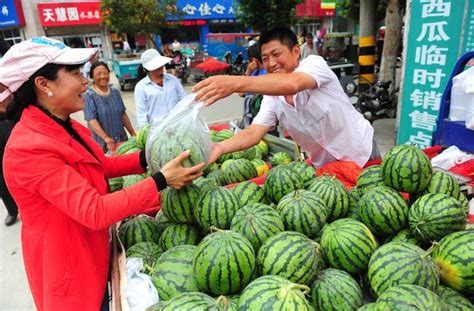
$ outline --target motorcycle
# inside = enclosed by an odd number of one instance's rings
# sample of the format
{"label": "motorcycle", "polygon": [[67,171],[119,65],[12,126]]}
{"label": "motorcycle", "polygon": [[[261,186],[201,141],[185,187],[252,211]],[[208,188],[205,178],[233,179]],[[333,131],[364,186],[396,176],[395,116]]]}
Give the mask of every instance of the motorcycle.
{"label": "motorcycle", "polygon": [[177,53],[174,59],[176,73],[175,73],[177,78],[178,77],[182,82],[182,83],[186,83],[189,77],[190,73],[190,69],[191,60],[187,55],[180,52],[178,53]]}
{"label": "motorcycle", "polygon": [[231,51],[227,51],[224,55],[224,59],[226,63],[231,64],[232,66],[230,73],[232,75],[242,75],[244,74],[247,67],[247,62],[244,60],[242,52],[239,52],[236,57],[234,61],[232,63],[232,56]]}

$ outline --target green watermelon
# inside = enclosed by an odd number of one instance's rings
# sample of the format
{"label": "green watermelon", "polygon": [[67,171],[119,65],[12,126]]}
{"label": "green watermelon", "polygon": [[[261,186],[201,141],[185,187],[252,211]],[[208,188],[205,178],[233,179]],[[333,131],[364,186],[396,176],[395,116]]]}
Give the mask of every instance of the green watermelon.
{"label": "green watermelon", "polygon": [[141,270],[146,273],[152,271],[150,270],[155,264],[155,263],[164,251],[159,245],[153,242],[140,242],[133,245],[127,249],[126,253],[126,257],[129,258],[129,257],[142,258],[144,268]]}
{"label": "green watermelon", "polygon": [[340,182],[333,176],[321,176],[317,177],[309,187],[308,190],[313,192],[317,194],[323,201],[328,210],[327,221],[333,221],[340,218],[344,217],[348,213],[349,209],[349,199],[347,191],[344,185]]}
{"label": "green watermelon", "polygon": [[123,177],[115,177],[117,178],[112,178],[107,182],[109,182],[110,192],[113,192],[121,190],[123,186],[123,181],[124,183]]}
{"label": "green watermelon", "polygon": [[266,201],[265,193],[262,187],[250,181],[246,181],[240,183],[233,188],[232,189],[233,192],[239,200],[240,206],[244,206],[253,203],[265,203]]}
{"label": "green watermelon", "polygon": [[234,299],[230,297],[221,295],[216,300],[217,310],[228,311],[237,311],[238,309],[238,301],[239,297],[237,297],[237,300]]}
{"label": "green watermelon", "polygon": [[359,215],[363,223],[376,235],[386,235],[395,233],[406,227],[408,223],[408,212],[409,208],[407,203],[397,191],[391,188],[384,186],[379,186],[371,188],[363,195],[359,202]]}
{"label": "green watermelon", "polygon": [[357,273],[366,270],[371,257],[378,245],[373,235],[367,227],[362,222],[348,218],[343,218],[326,225],[322,233],[321,242],[321,248],[324,258],[331,267],[344,270],[350,273]]}
{"label": "green watermelon", "polygon": [[402,284],[412,284],[422,286],[436,292],[439,282],[439,273],[433,260],[426,251],[415,245],[397,242],[394,242],[383,245],[375,251],[370,260],[368,274],[371,286],[377,295],[379,296],[390,287]]}
{"label": "green watermelon", "polygon": [[373,188],[385,185],[382,176],[382,169],[380,165],[374,165],[364,169],[358,177],[356,185],[362,195]]}
{"label": "green watermelon", "polygon": [[418,147],[407,145],[400,145],[394,147],[384,155],[382,166],[382,175],[386,185],[396,190],[411,193],[421,192],[427,188],[432,176],[432,167],[429,159]]}
{"label": "green watermelon", "polygon": [[215,299],[203,293],[197,292],[183,292],[168,301],[161,301],[147,309],[149,311],[180,311],[178,310],[187,311],[219,311]]}
{"label": "green watermelon", "polygon": [[284,225],[280,216],[274,209],[266,205],[259,203],[251,203],[244,206],[239,210],[237,211],[232,220],[230,227],[231,230],[240,233],[250,241],[255,251],[258,252],[263,242],[278,233],[284,231]]}
{"label": "green watermelon", "polygon": [[438,296],[450,307],[454,310],[466,311],[470,311],[474,310],[474,305],[465,297],[460,293],[454,290],[447,286],[439,285],[437,292]]}
{"label": "green watermelon", "polygon": [[204,176],[206,176],[210,173],[212,172],[220,169],[220,164],[219,164],[215,162],[209,164],[204,167],[203,172]]}
{"label": "green watermelon", "polygon": [[225,159],[227,160],[223,161],[220,167],[220,170],[223,171],[234,161],[236,160],[233,159]]}
{"label": "green watermelon", "polygon": [[135,174],[133,175],[124,176],[123,179],[123,183],[122,187],[125,188],[129,187],[145,179],[145,174]]}
{"label": "green watermelon", "polygon": [[209,179],[205,177],[199,177],[193,181],[193,184],[197,186],[200,189],[201,195],[208,191],[209,190],[216,188],[218,186],[215,180],[213,179]]}
{"label": "green watermelon", "polygon": [[303,188],[303,180],[294,171],[289,168],[285,166],[282,166],[271,169],[266,178],[264,184],[264,190],[267,198],[273,203],[277,204],[282,197],[287,194],[295,190]]}
{"label": "green watermelon", "polygon": [[268,238],[261,246],[257,255],[257,261],[260,275],[276,275],[287,278],[289,281],[301,284],[310,285],[314,279],[318,270],[318,266],[320,259],[319,245],[304,235],[300,233],[292,231],[285,231]]}
{"label": "green watermelon", "polygon": [[145,215],[139,215],[126,221],[119,226],[118,231],[118,235],[122,243],[126,249],[137,243],[142,242],[151,242],[158,243],[159,235],[158,228],[152,218]]}
{"label": "green watermelon", "polygon": [[149,131],[151,126],[150,124],[146,124],[144,125],[138,129],[137,134],[136,132],[137,144],[138,148],[142,150],[145,150],[146,143],[148,136]]}
{"label": "green watermelon", "polygon": [[312,304],[318,310],[332,310],[336,311],[343,310],[354,310],[363,305],[363,297],[362,290],[354,278],[349,273],[337,269],[329,268],[319,272],[312,286],[311,298]]}
{"label": "green watermelon", "polygon": [[266,157],[267,156],[269,152],[269,148],[266,142],[262,140],[255,146],[257,148],[262,156],[262,157]]}
{"label": "green watermelon", "polygon": [[349,203],[349,210],[346,216],[347,218],[351,218],[356,220],[360,220],[359,209],[359,202],[362,196],[361,192],[360,192],[356,186],[348,191]]}
{"label": "green watermelon", "polygon": [[190,224],[194,222],[194,207],[199,199],[201,195],[201,191],[199,187],[193,184],[191,184],[179,189],[174,189],[170,187],[163,190],[161,198],[162,204],[161,209],[165,216],[171,221],[175,223],[186,223]]}
{"label": "green watermelon", "polygon": [[253,164],[249,160],[245,159],[237,159],[232,162],[227,166],[223,170],[227,184],[242,182],[257,177],[257,172]]}
{"label": "green watermelon", "polygon": [[313,239],[326,223],[327,215],[327,209],[324,203],[317,194],[307,190],[296,190],[285,195],[279,202],[276,208],[282,219],[286,230],[299,232]]}
{"label": "green watermelon", "polygon": [[275,167],[279,165],[289,164],[292,160],[289,154],[285,152],[277,152],[272,156],[270,160],[272,167]]}
{"label": "green watermelon", "polygon": [[173,224],[163,213],[161,210],[156,214],[155,219],[155,221],[154,222],[157,228],[159,236],[160,236],[165,229],[170,225]]}
{"label": "green watermelon", "polygon": [[293,283],[282,277],[274,275],[269,275],[260,277],[251,282],[244,290],[241,295],[239,301],[239,306],[238,310],[242,311],[247,310],[271,310],[306,311],[313,311],[314,309],[304,296],[310,293],[310,288],[304,285],[297,284]]}
{"label": "green watermelon", "polygon": [[439,170],[434,170],[432,177],[428,186],[424,191],[424,193],[436,193],[445,194],[450,196],[458,200],[460,193],[460,189],[459,185],[457,181],[454,177],[449,174]]}
{"label": "green watermelon", "polygon": [[388,237],[385,243],[394,242],[398,242],[407,243],[419,246],[420,248],[423,244],[413,235],[409,229],[403,229],[398,232]]}
{"label": "green watermelon", "polygon": [[267,174],[269,170],[270,169],[268,165],[264,160],[258,159],[254,159],[250,161],[253,164],[257,171],[257,175],[260,176]]}
{"label": "green watermelon", "polygon": [[237,293],[245,287],[250,281],[255,269],[255,256],[253,246],[245,237],[238,233],[231,231],[222,231],[220,230],[205,237],[197,247],[193,257],[193,267],[194,275],[199,287],[207,292],[217,295]]}
{"label": "green watermelon", "polygon": [[295,173],[299,175],[302,179],[305,187],[309,186],[316,177],[316,172],[314,167],[307,163],[302,161],[297,161],[287,164],[287,167],[291,168]]}
{"label": "green watermelon", "polygon": [[132,136],[126,141],[120,144],[119,145],[116,150],[116,155],[123,155],[128,151],[133,148],[138,148],[137,138],[134,136]]}
{"label": "green watermelon", "polygon": [[151,274],[152,280],[157,290],[161,300],[168,300],[176,296],[181,293],[199,291],[198,285],[194,277],[192,259],[197,247],[193,245],[181,245],[169,249],[160,256],[156,262],[153,270]]}
{"label": "green watermelon", "polygon": [[224,172],[221,170],[216,170],[208,174],[206,178],[210,180],[214,180],[215,184],[218,186],[223,186],[227,185],[227,181]]}
{"label": "green watermelon", "polygon": [[469,202],[465,195],[461,192],[460,192],[458,197],[457,199],[460,203],[461,205],[464,209],[465,210],[466,214],[469,214]]}
{"label": "green watermelon", "polygon": [[194,212],[195,219],[199,226],[206,231],[212,226],[222,229],[228,229],[234,215],[240,207],[239,200],[231,190],[223,187],[217,187],[210,190],[203,194],[195,207]]}
{"label": "green watermelon", "polygon": [[256,156],[256,147],[251,147],[251,148],[241,151],[241,156],[236,156],[236,153],[238,152],[234,152],[234,159],[243,158],[249,160],[253,160]]}
{"label": "green watermelon", "polygon": [[165,251],[173,247],[180,245],[197,245],[200,240],[200,231],[196,228],[190,225],[186,224],[171,224],[164,230],[159,239],[158,243]]}
{"label": "green watermelon", "polygon": [[210,151],[205,149],[205,145],[201,144],[202,138],[196,133],[188,131],[188,124],[177,124],[174,128],[168,127],[162,129],[154,135],[152,141],[147,141],[147,143],[151,145],[149,153],[147,157],[148,163],[153,173],[157,173],[164,165],[172,160],[186,150],[190,151],[190,156],[181,163],[183,167],[190,167],[207,161],[208,152]]}
{"label": "green watermelon", "polygon": [[447,311],[448,307],[438,295],[431,291],[423,287],[409,284],[402,284],[400,285],[394,286],[386,290],[377,300],[377,304],[385,303],[385,310],[393,310],[414,311],[418,310],[435,311]]}
{"label": "green watermelon", "polygon": [[408,214],[408,218],[410,229],[419,240],[426,242],[437,241],[452,232],[465,229],[466,219],[466,214],[459,201],[445,194],[438,194],[428,193],[415,201],[412,205]]}
{"label": "green watermelon", "polygon": [[234,136],[234,132],[230,129],[223,129],[225,130],[218,131],[215,135],[215,142],[220,142],[228,139]]}
{"label": "green watermelon", "polygon": [[435,262],[438,266],[440,271],[440,276],[443,283],[456,290],[465,292],[470,294],[474,294],[474,230],[467,230],[452,233],[444,237],[435,248],[431,255]]}

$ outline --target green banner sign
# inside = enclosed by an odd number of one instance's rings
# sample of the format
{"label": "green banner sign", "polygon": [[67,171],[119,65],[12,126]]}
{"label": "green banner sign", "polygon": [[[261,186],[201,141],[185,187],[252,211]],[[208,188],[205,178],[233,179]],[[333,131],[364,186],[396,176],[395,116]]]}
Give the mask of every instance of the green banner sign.
{"label": "green banner sign", "polygon": [[[433,133],[436,128],[436,122],[439,112],[442,95],[457,60],[462,54],[461,45],[461,35],[466,19],[466,5],[468,0],[416,0],[409,3],[408,29],[405,33],[408,37],[405,56],[405,65],[402,80],[401,106],[399,121],[397,144],[411,143],[423,148],[431,146]],[[466,38],[469,26],[464,31]],[[468,40],[463,40],[466,45]]]}
{"label": "green banner sign", "polygon": [[467,8],[466,15],[466,20],[464,24],[465,26],[464,32],[464,36],[463,49],[462,48],[463,54],[474,50],[474,1],[470,0],[472,1],[468,1],[469,3],[468,10]]}

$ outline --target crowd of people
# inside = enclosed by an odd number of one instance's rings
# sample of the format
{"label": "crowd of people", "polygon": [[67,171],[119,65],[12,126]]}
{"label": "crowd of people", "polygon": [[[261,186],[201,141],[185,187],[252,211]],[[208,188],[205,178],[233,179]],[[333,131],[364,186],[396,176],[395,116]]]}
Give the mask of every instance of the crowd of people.
{"label": "crowd of people", "polygon": [[[204,163],[188,168],[181,167],[181,162],[189,156],[189,152],[184,152],[164,166],[161,171],[132,186],[109,194],[108,178],[145,172],[148,166],[143,151],[120,156],[105,156],[106,152],[114,150],[119,142],[135,134],[119,91],[110,86],[110,71],[106,63],[95,61],[96,48],[71,48],[54,39],[43,37],[22,41],[9,49],[0,62],[0,110],[6,112],[5,132],[11,131],[7,142],[2,138],[3,155],[2,178],[19,209],[22,220],[22,246],[26,273],[37,310],[48,310],[58,306],[66,310],[88,310],[107,309],[108,295],[106,287],[109,271],[109,227],[128,216],[157,210],[161,199],[160,191],[167,187],[180,188],[201,176]],[[192,87],[197,99],[209,105],[234,93],[247,97],[260,96],[260,107],[251,120],[248,127],[229,139],[213,145],[209,162],[214,162],[221,154],[246,149],[256,144],[279,123],[309,155],[316,168],[336,160],[351,161],[363,166],[368,160],[379,157],[372,126],[351,105],[338,80],[322,57],[316,55],[309,36],[302,47],[298,44],[297,37],[289,28],[278,27],[262,33],[257,42],[248,48],[249,64],[244,76],[213,76]],[[171,111],[185,94],[180,81],[164,69],[173,59],[150,48],[140,56],[146,76],[135,87],[137,126],[149,124]],[[73,113],[83,110],[91,132],[69,116]],[[9,214],[8,226],[17,216],[17,209],[7,206]],[[87,79],[80,67],[91,61]],[[6,206],[9,198],[1,191]],[[171,49],[178,45],[174,42]]]}

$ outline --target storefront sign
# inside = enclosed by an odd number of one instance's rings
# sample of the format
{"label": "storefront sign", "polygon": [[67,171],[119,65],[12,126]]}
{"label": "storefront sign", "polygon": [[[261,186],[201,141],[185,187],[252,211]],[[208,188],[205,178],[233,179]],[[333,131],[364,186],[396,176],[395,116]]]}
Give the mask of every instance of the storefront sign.
{"label": "storefront sign", "polygon": [[5,28],[18,26],[19,24],[19,20],[17,14],[16,8],[13,0],[1,0],[0,3],[0,28]]}
{"label": "storefront sign", "polygon": [[174,20],[181,19],[185,20],[198,19],[214,19],[231,18],[235,18],[235,2],[232,0],[178,0],[176,5],[177,9],[184,15],[178,17],[174,16],[167,19],[170,20]]}
{"label": "storefront sign", "polygon": [[318,17],[331,16],[335,16],[336,2],[335,0],[305,0],[305,2],[296,6],[296,13],[297,17]]}
{"label": "storefront sign", "polygon": [[57,26],[89,25],[101,24],[100,2],[73,2],[69,3],[38,3],[38,12],[40,19],[42,27]]}
{"label": "storefront sign", "polygon": [[407,4],[410,8],[408,20],[408,27],[405,33],[408,37],[405,56],[405,68],[402,77],[401,104],[397,142],[399,144],[409,143],[414,144],[421,148],[431,147],[433,133],[436,128],[436,121],[439,113],[442,95],[457,59],[461,56],[460,43],[463,23],[465,15],[465,5],[467,0],[417,0]]}

